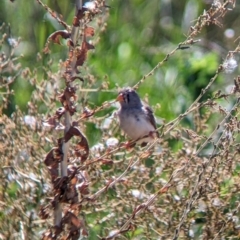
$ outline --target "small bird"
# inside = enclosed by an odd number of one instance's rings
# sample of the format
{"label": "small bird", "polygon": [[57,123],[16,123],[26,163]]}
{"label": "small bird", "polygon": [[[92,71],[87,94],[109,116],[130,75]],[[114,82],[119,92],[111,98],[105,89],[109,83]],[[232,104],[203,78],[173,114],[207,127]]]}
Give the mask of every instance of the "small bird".
{"label": "small bird", "polygon": [[131,138],[131,140],[135,141],[140,144],[142,147],[147,145],[147,143],[153,141],[154,137],[160,137],[156,129],[156,122],[153,113],[152,109],[147,105],[143,104],[139,96],[134,89],[130,88],[126,88],[121,90],[118,95],[117,100],[120,104],[120,108],[117,113],[120,123],[120,127],[125,133],[125,134]]}

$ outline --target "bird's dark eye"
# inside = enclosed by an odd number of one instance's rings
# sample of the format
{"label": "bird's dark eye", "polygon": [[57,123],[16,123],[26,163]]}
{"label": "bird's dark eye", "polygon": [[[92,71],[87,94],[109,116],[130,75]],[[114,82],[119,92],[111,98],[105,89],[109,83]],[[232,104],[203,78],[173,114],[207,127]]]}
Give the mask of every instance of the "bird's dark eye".
{"label": "bird's dark eye", "polygon": [[129,103],[130,99],[130,97],[128,93],[126,94],[127,98],[126,101],[127,99],[127,103]]}

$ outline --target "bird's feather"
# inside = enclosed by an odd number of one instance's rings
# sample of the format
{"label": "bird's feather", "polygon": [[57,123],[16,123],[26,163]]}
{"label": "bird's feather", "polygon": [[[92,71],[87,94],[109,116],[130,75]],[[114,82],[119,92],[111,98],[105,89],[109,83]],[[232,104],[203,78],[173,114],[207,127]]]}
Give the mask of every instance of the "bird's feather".
{"label": "bird's feather", "polygon": [[[133,140],[137,140],[140,139],[140,143],[152,141],[153,137],[149,135],[156,130],[156,122],[153,113],[152,109],[148,106],[142,103],[140,98],[134,89],[126,88],[119,92],[118,100],[119,100],[121,106],[118,112],[119,122],[120,120],[120,126],[125,133]],[[155,136],[159,136],[157,130]]]}

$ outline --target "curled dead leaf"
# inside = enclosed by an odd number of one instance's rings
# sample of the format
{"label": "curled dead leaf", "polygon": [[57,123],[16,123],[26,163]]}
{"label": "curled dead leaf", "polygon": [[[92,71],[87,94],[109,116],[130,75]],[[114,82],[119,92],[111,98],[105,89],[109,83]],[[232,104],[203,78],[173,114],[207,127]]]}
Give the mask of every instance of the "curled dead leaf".
{"label": "curled dead leaf", "polygon": [[64,91],[59,97],[60,100],[65,109],[69,111],[72,116],[75,113],[76,109],[75,102],[77,98],[76,92],[76,88],[74,87],[66,87]]}
{"label": "curled dead leaf", "polygon": [[[64,138],[65,142],[67,142],[74,136],[80,137],[81,139],[77,144],[75,147],[75,153],[77,157],[80,157],[82,162],[86,160],[88,158],[89,152],[89,147],[88,142],[86,138],[82,133],[78,127],[76,126],[72,126],[65,135]],[[76,125],[74,122],[73,125]]]}
{"label": "curled dead leaf", "polygon": [[60,40],[62,38],[66,39],[69,38],[70,38],[71,34],[72,33],[70,33],[66,30],[59,30],[57,31],[56,31],[49,36],[47,40],[47,42],[53,41],[55,43],[61,45]]}
{"label": "curled dead leaf", "polygon": [[70,38],[67,42],[67,46],[70,47],[74,47],[74,44],[72,40]]}
{"label": "curled dead leaf", "polygon": [[70,38],[71,34],[72,33],[70,33],[66,30],[60,30],[56,31],[49,36],[46,43],[44,48],[43,51],[45,54],[50,53],[49,45],[50,43],[51,42],[61,45],[60,39],[62,38],[66,39]]}
{"label": "curled dead leaf", "polygon": [[46,165],[47,166],[51,166],[56,164],[57,161],[58,163],[61,159],[62,158],[62,154],[59,148],[58,147],[54,147],[54,149],[53,147],[47,155],[44,161],[44,162]]}

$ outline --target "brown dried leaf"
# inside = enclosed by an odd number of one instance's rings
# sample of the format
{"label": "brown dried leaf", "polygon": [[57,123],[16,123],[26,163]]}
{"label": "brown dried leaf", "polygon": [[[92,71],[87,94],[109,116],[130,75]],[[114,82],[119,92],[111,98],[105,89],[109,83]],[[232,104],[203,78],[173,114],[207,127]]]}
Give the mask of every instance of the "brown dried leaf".
{"label": "brown dried leaf", "polygon": [[75,227],[75,231],[76,230],[80,229],[82,224],[81,223],[81,222],[76,215],[71,212],[68,211],[62,219],[62,223],[64,224],[68,224],[73,226]]}
{"label": "brown dried leaf", "polygon": [[76,126],[78,124],[73,122],[73,125],[68,131],[65,135],[64,138],[65,142],[67,142],[74,136],[80,137],[81,139],[78,143],[75,148],[75,152],[76,156],[81,158],[81,161],[85,161],[88,157],[89,153],[89,147],[88,142],[85,136],[81,133],[80,129]]}
{"label": "brown dried leaf", "polygon": [[77,228],[79,229],[81,226],[82,225],[80,220],[74,215],[72,215],[71,219],[71,223]]}
{"label": "brown dried leaf", "polygon": [[43,121],[43,126],[48,127],[55,128],[53,129],[59,130],[59,129],[61,130],[65,128],[62,124],[58,121],[64,113],[65,112],[65,108],[62,107],[57,110],[55,115],[51,117],[46,120]]}
{"label": "brown dried leaf", "polygon": [[56,164],[56,162],[60,161],[60,160],[62,156],[62,154],[59,148],[57,147],[53,147],[47,155],[44,161],[44,162],[46,165],[47,166],[52,166]]}
{"label": "brown dried leaf", "polygon": [[79,240],[80,238],[80,231],[71,231],[71,229],[69,234],[70,235],[68,235],[66,240],[70,239],[73,240]]}
{"label": "brown dried leaf", "polygon": [[[52,41],[57,44],[61,45],[60,41],[61,37],[65,39],[71,38],[70,37],[71,35],[72,34],[65,30],[60,30],[58,31],[57,31],[53,33],[48,37],[47,41],[43,50],[44,53],[46,54],[50,53],[49,45],[51,41]],[[60,22],[64,24],[64,22],[62,21]]]}
{"label": "brown dried leaf", "polygon": [[64,138],[65,142],[67,142],[74,136],[82,137],[83,135],[80,130],[80,129],[75,126],[71,126],[67,133],[65,134]]}
{"label": "brown dried leaf", "polygon": [[72,24],[74,27],[79,27],[80,25],[80,24],[79,20],[77,16],[74,16]]}
{"label": "brown dried leaf", "polygon": [[60,40],[62,38],[66,39],[70,37],[71,35],[72,34],[65,30],[59,30],[57,31],[56,31],[49,36],[47,40],[48,44],[51,40],[52,41],[57,44],[61,45]]}
{"label": "brown dried leaf", "polygon": [[84,162],[86,160],[87,160],[89,153],[89,147],[87,139],[84,137],[83,136],[80,142],[79,141],[76,147],[75,148],[75,153],[77,157],[81,157],[81,161]]}
{"label": "brown dried leaf", "polygon": [[86,37],[90,37],[94,36],[95,32],[94,28],[92,27],[87,26],[84,30],[84,33]]}
{"label": "brown dried leaf", "polygon": [[43,125],[47,127],[52,127],[52,128],[56,126],[58,123],[58,121],[56,121],[56,116],[55,116],[48,118],[48,119],[43,121]]}
{"label": "brown dried leaf", "polygon": [[67,189],[68,179],[68,177],[66,176],[62,177],[59,177],[56,179],[55,180],[53,183],[53,187],[55,190],[59,190],[59,188],[62,192],[63,191]]}
{"label": "brown dried leaf", "polygon": [[62,226],[54,226],[54,238],[52,239],[57,239],[57,238],[61,233],[63,231]]}
{"label": "brown dried leaf", "polygon": [[83,219],[79,219],[75,214],[69,211],[68,210],[62,220],[62,224],[66,224],[70,225],[70,231],[68,235],[67,239],[78,240],[80,236],[80,230],[82,230],[82,234],[85,236],[88,236],[88,233]]}
{"label": "brown dried leaf", "polygon": [[86,47],[87,51],[90,50],[95,49],[95,47],[91,44],[87,42],[86,43]]}
{"label": "brown dried leaf", "polygon": [[65,112],[65,108],[63,107],[61,107],[57,109],[56,114],[55,116],[58,117],[59,120],[61,117]]}
{"label": "brown dried leaf", "polygon": [[79,9],[76,15],[77,20],[74,20],[79,22],[84,16],[84,12],[88,10],[86,9],[88,8],[82,7],[82,9]]}
{"label": "brown dried leaf", "polygon": [[86,195],[90,193],[89,187],[89,183],[85,182],[84,182],[80,184],[79,183],[78,188],[79,192],[83,195]]}
{"label": "brown dried leaf", "polygon": [[76,176],[72,178],[70,182],[73,186],[74,185],[77,184],[78,178]]}
{"label": "brown dried leaf", "polygon": [[82,66],[86,60],[87,56],[87,52],[92,49],[94,49],[94,46],[90,44],[85,40],[82,43],[82,44],[81,48],[76,49],[76,55],[77,59],[75,68],[79,67],[77,66]]}
{"label": "brown dried leaf", "polygon": [[87,56],[87,51],[83,49],[79,48],[77,49],[76,50],[76,55],[77,59],[75,67],[76,69],[78,66],[82,66],[86,60]]}
{"label": "brown dried leaf", "polygon": [[77,203],[78,201],[78,193],[77,193],[75,185],[69,184],[68,185],[68,186],[66,190],[65,199],[64,198],[65,202],[70,203]]}
{"label": "brown dried leaf", "polygon": [[75,103],[73,102],[75,102],[77,98],[76,91],[75,87],[66,87],[64,91],[59,97],[60,100],[65,109],[69,111],[72,116],[75,113],[76,109]]}
{"label": "brown dried leaf", "polygon": [[67,42],[67,46],[72,47],[74,47],[74,44],[72,40],[70,38]]}
{"label": "brown dried leaf", "polygon": [[52,182],[54,182],[57,177],[58,177],[59,171],[59,164],[56,162],[55,164],[49,167],[49,170],[51,177]]}

